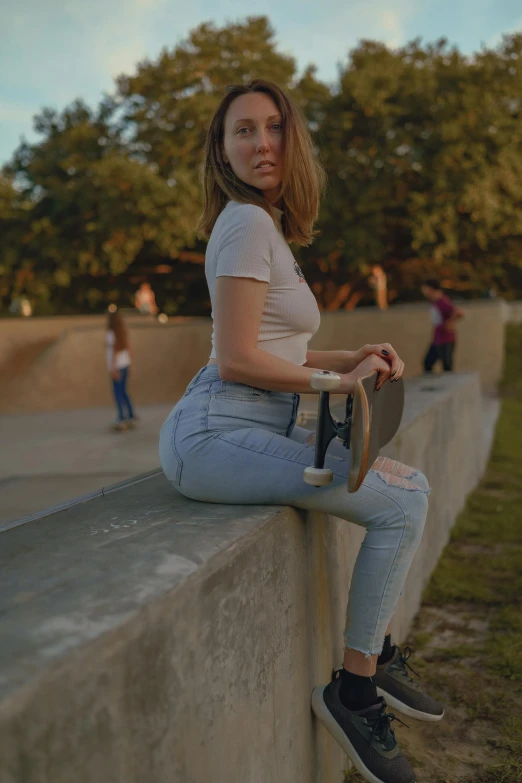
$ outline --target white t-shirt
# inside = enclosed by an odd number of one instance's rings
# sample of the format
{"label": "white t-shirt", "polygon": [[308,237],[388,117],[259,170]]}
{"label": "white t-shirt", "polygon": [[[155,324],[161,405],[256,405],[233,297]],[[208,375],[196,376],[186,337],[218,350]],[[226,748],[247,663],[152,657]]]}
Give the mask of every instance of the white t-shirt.
{"label": "white t-shirt", "polygon": [[115,365],[116,369],[123,369],[129,367],[131,363],[130,353],[127,349],[119,351],[116,354],[114,363],[114,346],[116,338],[114,331],[110,330],[107,330],[105,338],[107,367],[111,373]]}
{"label": "white t-shirt", "polygon": [[[305,364],[308,341],[320,326],[320,313],[316,300],[305,279],[280,229],[282,211],[272,208],[277,224],[261,207],[229,201],[219,216],[208,241],[205,262],[205,270],[212,306],[214,308],[215,280],[219,276],[248,277],[269,283],[259,331],[257,348],[299,365]],[[213,329],[211,358],[216,358]]]}
{"label": "white t-shirt", "polygon": [[432,323],[435,327],[440,326],[443,322],[443,318],[441,312],[435,305],[431,305],[431,319]]}

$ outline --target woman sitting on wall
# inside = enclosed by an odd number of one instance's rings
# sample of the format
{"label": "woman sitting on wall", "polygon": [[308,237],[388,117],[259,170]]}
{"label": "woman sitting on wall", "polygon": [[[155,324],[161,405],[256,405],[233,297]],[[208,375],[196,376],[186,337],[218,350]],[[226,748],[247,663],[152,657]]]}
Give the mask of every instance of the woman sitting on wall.
{"label": "woman sitting on wall", "polygon": [[198,372],[162,427],[159,454],[165,475],[185,497],[215,503],[288,505],[327,513],[364,527],[366,534],[355,565],[348,603],[344,662],[329,684],[316,687],[312,697],[313,710],[367,780],[379,783],[412,783],[415,774],[397,744],[384,698],[408,715],[427,720],[440,720],[444,709],[411,682],[400,649],[392,645],[388,628],[421,536],[427,511],[428,482],[419,471],[391,460],[379,458],[356,494],[347,494],[346,483],[351,456],[338,441],[331,444],[325,464],[335,475],[329,487],[314,488],[303,482],[303,468],[313,463],[312,433],[295,425],[300,393],[311,392],[312,373],[325,369],[341,374],[341,392],[352,393],[357,379],[377,369],[380,383],[402,375],[404,366],[391,344],[366,345],[355,351],[308,351],[308,342],[319,327],[321,313],[288,244],[307,245],[312,241],[324,175],[314,156],[312,144],[304,120],[288,96],[274,83],[259,80],[228,88],[212,120],[206,144],[204,168],[205,207],[200,226],[210,236],[206,256],[206,273],[213,310],[212,350],[208,364]]}

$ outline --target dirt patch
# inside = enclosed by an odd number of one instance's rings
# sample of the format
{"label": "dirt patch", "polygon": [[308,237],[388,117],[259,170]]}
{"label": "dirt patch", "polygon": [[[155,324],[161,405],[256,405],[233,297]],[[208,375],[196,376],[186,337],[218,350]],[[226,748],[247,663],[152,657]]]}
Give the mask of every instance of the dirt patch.
{"label": "dirt patch", "polygon": [[423,686],[436,698],[446,705],[445,718],[439,723],[429,724],[408,719],[408,729],[400,726],[397,736],[404,751],[416,771],[418,783],[460,783],[480,780],[485,771],[501,761],[497,748],[502,738],[500,730],[487,719],[487,710],[481,707],[484,690],[479,697],[474,684],[481,677],[480,656],[473,656],[473,649],[482,649],[486,641],[489,627],[488,616],[478,616],[476,607],[452,605],[444,608],[425,607],[419,616],[409,641],[417,653],[411,663],[419,672]]}

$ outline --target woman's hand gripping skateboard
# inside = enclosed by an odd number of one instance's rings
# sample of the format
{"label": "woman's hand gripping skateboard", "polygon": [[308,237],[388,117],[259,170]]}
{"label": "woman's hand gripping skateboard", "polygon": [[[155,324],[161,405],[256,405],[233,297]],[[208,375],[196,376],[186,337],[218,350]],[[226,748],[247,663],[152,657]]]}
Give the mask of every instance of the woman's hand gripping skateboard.
{"label": "woman's hand gripping skateboard", "polygon": [[[315,373],[312,377],[312,387],[320,392],[316,430],[316,442],[314,466],[305,469],[304,480],[314,486],[325,486],[333,480],[332,471],[324,467],[325,456],[329,444],[334,437],[340,438],[346,448],[351,450],[351,466],[348,478],[348,490],[353,493],[360,487],[366,474],[377,457],[380,449],[393,438],[400,425],[404,402],[404,388],[402,378],[404,365],[391,346],[365,346],[361,351],[373,350],[349,373],[342,375],[329,372]],[[344,422],[335,422],[330,414],[329,401],[330,392],[347,393],[346,416]],[[382,353],[386,358],[381,358]]]}

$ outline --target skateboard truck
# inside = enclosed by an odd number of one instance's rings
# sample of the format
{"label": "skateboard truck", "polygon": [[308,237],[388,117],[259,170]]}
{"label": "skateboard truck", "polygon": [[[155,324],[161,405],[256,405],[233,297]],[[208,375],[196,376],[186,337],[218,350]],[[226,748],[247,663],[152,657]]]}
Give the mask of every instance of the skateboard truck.
{"label": "skateboard truck", "polygon": [[345,448],[350,449],[349,471],[347,478],[347,487],[349,492],[356,492],[361,486],[365,477],[378,456],[381,448],[387,445],[399,430],[404,406],[404,384],[402,378],[393,383],[386,381],[378,390],[377,386],[378,374],[375,370],[363,377],[357,378],[353,394],[347,395],[345,420],[341,422],[334,421],[331,415],[329,405],[329,393],[340,388],[340,376],[335,373],[325,371],[312,374],[311,387],[319,391],[319,396],[314,465],[304,470],[304,481],[310,485],[320,487],[328,485],[333,479],[333,471],[324,467],[326,452],[331,441],[336,437],[341,440]]}
{"label": "skateboard truck", "polygon": [[333,472],[328,468],[324,467],[325,458],[328,447],[332,440],[337,437],[341,440],[345,448],[350,449],[351,427],[353,403],[353,395],[348,395],[346,403],[346,416],[344,421],[338,422],[332,418],[329,405],[330,392],[338,390],[341,380],[338,374],[327,371],[313,373],[311,380],[311,387],[319,391],[318,415],[317,417],[314,465],[306,468],[304,472],[304,481],[312,486],[321,487],[331,483],[333,479]]}

